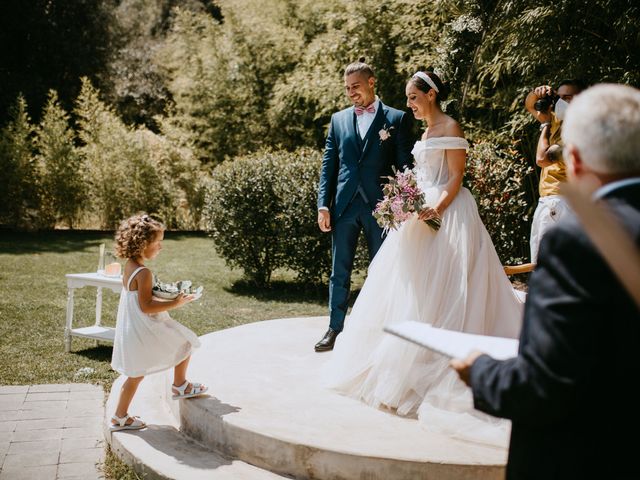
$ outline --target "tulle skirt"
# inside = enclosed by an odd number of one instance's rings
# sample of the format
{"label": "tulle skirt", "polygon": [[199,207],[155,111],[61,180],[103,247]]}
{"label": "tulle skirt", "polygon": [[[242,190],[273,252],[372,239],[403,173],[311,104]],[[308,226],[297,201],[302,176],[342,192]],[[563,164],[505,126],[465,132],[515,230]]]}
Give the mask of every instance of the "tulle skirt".
{"label": "tulle skirt", "polygon": [[[370,266],[368,276],[323,373],[325,385],[347,395],[358,398],[372,406],[390,409],[400,415],[417,416],[424,427],[451,436],[503,447],[508,444],[509,422],[492,418],[473,409],[471,393],[449,366],[447,358],[383,332],[383,326],[412,319],[450,330],[481,334],[517,338],[521,326],[523,303],[514,292],[498,258],[490,238],[479,217],[475,201],[469,191],[462,188],[443,216],[440,230],[436,232],[415,217],[407,221],[396,231],[391,231]],[[436,189],[427,192],[427,202],[434,203],[440,192]]]}

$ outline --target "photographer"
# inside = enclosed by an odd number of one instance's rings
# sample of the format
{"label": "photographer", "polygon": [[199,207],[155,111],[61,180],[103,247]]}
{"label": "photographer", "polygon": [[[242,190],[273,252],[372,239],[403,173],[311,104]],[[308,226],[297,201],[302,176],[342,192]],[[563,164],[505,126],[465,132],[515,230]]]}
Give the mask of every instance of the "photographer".
{"label": "photographer", "polygon": [[566,168],[562,155],[561,125],[566,109],[574,96],[586,88],[584,82],[575,79],[561,81],[556,92],[548,85],[539,86],[529,93],[525,102],[526,109],[540,122],[540,136],[538,142],[536,154],[536,163],[541,169],[539,188],[540,197],[533,219],[530,239],[531,257],[531,262],[536,263],[539,243],[544,233],[568,211],[568,207],[560,196],[559,191],[560,184],[566,181]]}

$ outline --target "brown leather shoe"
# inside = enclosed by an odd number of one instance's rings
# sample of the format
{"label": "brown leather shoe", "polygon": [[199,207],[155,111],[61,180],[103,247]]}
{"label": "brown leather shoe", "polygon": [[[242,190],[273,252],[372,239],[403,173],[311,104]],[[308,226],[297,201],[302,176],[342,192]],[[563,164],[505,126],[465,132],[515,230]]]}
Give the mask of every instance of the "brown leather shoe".
{"label": "brown leather shoe", "polygon": [[333,350],[336,339],[339,333],[329,328],[322,339],[315,345],[315,351],[318,352],[329,351]]}

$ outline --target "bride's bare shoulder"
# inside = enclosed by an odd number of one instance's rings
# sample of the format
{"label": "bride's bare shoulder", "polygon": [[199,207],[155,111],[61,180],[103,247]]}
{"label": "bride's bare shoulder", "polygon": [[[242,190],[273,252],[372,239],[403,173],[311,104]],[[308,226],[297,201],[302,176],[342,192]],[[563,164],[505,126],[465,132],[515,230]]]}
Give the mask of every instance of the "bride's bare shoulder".
{"label": "bride's bare shoulder", "polygon": [[452,118],[449,117],[449,121],[445,124],[444,129],[444,136],[453,137],[460,137],[464,138],[465,136],[458,122]]}

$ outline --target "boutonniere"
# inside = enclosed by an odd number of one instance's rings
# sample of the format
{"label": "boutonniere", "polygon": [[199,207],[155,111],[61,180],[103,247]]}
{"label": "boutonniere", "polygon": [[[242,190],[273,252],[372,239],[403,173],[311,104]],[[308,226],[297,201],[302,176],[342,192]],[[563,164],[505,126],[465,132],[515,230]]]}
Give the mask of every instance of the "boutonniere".
{"label": "boutonniere", "polygon": [[395,127],[391,126],[387,128],[386,123],[383,128],[379,131],[380,144],[389,139],[391,136],[392,131]]}

